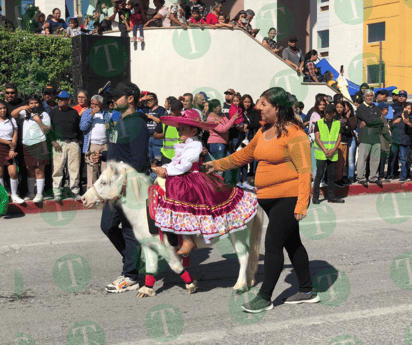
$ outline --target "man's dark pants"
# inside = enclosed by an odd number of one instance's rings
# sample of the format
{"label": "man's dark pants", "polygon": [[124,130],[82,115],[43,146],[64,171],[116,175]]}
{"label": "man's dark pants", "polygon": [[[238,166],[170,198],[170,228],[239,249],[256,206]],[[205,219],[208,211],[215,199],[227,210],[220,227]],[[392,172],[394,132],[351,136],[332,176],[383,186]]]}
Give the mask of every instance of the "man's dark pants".
{"label": "man's dark pants", "polygon": [[107,202],[103,210],[101,221],[101,228],[102,230],[123,257],[123,268],[122,275],[136,281],[138,276],[138,271],[136,268],[139,263],[137,255],[139,252],[136,247],[137,247],[138,243],[135,237],[132,227],[120,207],[112,206],[110,206]]}
{"label": "man's dark pants", "polygon": [[334,181],[336,166],[336,161],[332,161],[328,159],[326,160],[320,160],[316,159],[317,171],[314,183],[314,187],[313,198],[315,199],[319,199],[320,189],[320,185],[324,170],[327,166],[327,185],[328,183],[327,192],[327,199],[331,199],[335,198],[335,186]]}

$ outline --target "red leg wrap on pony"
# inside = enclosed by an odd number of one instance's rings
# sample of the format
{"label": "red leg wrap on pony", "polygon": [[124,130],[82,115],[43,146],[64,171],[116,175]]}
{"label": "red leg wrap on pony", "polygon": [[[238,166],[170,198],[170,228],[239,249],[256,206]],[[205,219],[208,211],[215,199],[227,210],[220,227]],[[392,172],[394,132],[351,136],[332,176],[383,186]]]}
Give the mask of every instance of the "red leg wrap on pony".
{"label": "red leg wrap on pony", "polygon": [[156,278],[152,275],[146,275],[145,280],[145,286],[150,287],[148,288],[153,288],[154,285],[156,281]]}
{"label": "red leg wrap on pony", "polygon": [[192,276],[186,271],[184,271],[180,276],[183,281],[187,284],[191,284],[193,281],[194,280]]}

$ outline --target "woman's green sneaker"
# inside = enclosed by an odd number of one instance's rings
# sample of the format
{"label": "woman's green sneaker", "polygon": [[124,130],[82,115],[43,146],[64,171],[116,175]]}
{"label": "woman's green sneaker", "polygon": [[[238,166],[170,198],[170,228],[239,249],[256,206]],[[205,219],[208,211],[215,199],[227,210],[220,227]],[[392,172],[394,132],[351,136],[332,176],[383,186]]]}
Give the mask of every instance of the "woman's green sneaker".
{"label": "woman's green sneaker", "polygon": [[245,311],[251,313],[258,313],[269,310],[272,310],[274,307],[272,302],[267,300],[263,298],[258,295],[252,300],[242,305],[241,308]]}
{"label": "woman's green sneaker", "polygon": [[292,304],[311,303],[317,303],[320,301],[319,296],[316,295],[311,292],[307,293],[301,292],[297,292],[297,293],[291,296],[284,300],[285,305],[286,304]]}

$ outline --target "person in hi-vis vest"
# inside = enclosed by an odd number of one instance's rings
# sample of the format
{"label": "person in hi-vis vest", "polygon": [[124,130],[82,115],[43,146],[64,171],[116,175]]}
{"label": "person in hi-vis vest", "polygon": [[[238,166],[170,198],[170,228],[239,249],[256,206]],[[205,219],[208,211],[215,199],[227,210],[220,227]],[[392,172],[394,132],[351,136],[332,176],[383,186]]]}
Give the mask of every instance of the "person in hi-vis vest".
{"label": "person in hi-vis vest", "polygon": [[[175,154],[174,145],[180,143],[179,138],[180,137],[177,131],[177,128],[163,124],[160,122],[157,126],[153,135],[153,139],[163,139],[163,146],[161,150],[162,155],[161,160],[161,165],[170,163]],[[183,108],[183,103],[177,100],[173,100],[171,104],[171,116],[180,116]]]}
{"label": "person in hi-vis vest", "polygon": [[328,202],[337,203],[344,203],[344,200],[335,197],[335,186],[334,181],[336,165],[338,158],[338,148],[341,141],[341,125],[340,121],[334,119],[336,112],[336,107],[332,104],[328,104],[325,109],[325,117],[317,121],[315,125],[315,137],[314,150],[317,167],[317,172],[314,184],[314,189],[312,202],[315,204],[319,204],[319,195],[320,183],[326,166],[327,168],[327,196]]}

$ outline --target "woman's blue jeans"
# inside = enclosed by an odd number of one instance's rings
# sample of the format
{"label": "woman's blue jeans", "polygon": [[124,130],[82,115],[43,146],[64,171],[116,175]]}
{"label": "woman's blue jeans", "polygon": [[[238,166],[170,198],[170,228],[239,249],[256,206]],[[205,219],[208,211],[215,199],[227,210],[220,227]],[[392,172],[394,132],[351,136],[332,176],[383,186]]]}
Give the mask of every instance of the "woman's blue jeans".
{"label": "woman's blue jeans", "polygon": [[[226,157],[228,154],[228,149],[226,144],[218,143],[210,143],[209,146],[209,150],[212,156],[217,160]],[[225,183],[230,184],[232,173],[231,175],[231,170],[223,172],[223,176],[225,181]]]}
{"label": "woman's blue jeans", "polygon": [[348,178],[354,178],[355,173],[356,151],[356,141],[355,137],[353,137],[348,139]]}

